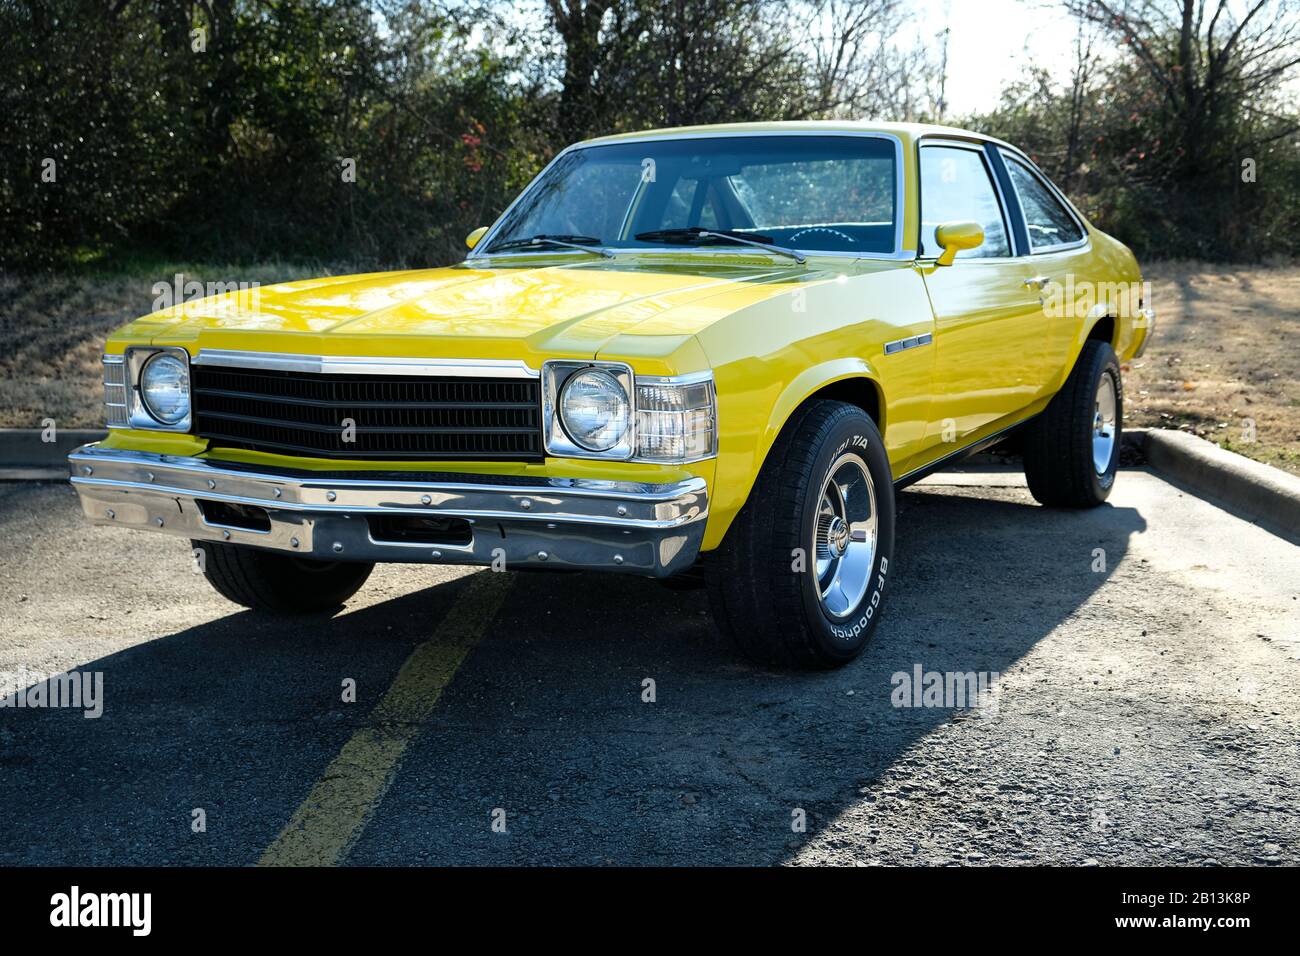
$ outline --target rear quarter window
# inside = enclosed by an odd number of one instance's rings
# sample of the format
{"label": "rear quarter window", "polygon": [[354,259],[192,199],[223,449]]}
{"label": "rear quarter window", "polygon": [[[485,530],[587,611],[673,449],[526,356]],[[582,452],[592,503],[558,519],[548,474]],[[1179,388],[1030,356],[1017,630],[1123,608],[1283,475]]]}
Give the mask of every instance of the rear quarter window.
{"label": "rear quarter window", "polygon": [[1038,252],[1078,242],[1084,238],[1083,232],[1076,220],[1045,184],[1024,164],[1013,156],[1004,155],[1008,172],[1019,199],[1030,241],[1031,252]]}

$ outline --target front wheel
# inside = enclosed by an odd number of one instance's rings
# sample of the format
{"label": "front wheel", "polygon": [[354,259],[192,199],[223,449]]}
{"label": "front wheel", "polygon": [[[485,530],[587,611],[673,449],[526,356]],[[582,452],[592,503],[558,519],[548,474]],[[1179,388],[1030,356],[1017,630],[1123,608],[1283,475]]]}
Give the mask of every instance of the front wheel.
{"label": "front wheel", "polygon": [[201,559],[203,573],[212,587],[229,600],[255,610],[286,614],[319,612],[336,608],[358,591],[373,570],[373,563],[322,561],[224,543],[191,540],[191,544]]}
{"label": "front wheel", "polygon": [[1040,504],[1059,507],[1090,508],[1105,502],[1113,486],[1119,462],[1122,433],[1123,399],[1121,372],[1116,355],[1108,343],[1091,339],[1085,345],[1063,388],[1052,399],[1047,408],[1028,426],[1024,450],[1024,468],[1030,493]]}
{"label": "front wheel", "polygon": [[745,656],[762,664],[813,669],[838,667],[860,654],[878,623],[894,540],[894,501],[891,471],[880,434],[872,420],[861,409],[845,403],[819,400],[803,406],[792,416],[769,453],[748,500],[706,567],[710,601],[716,622]]}

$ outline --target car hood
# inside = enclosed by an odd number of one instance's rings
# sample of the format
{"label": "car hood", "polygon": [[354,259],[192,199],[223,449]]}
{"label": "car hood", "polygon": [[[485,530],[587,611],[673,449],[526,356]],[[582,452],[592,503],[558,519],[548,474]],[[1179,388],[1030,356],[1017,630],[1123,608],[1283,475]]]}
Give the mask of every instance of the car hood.
{"label": "car hood", "polygon": [[188,346],[192,352],[205,348],[329,355],[379,355],[526,359],[556,356],[596,357],[616,339],[638,338],[633,354],[669,354],[709,323],[732,311],[831,275],[762,257],[695,255],[688,261],[649,261],[631,256],[575,263],[545,262],[507,267],[476,267],[470,264],[437,269],[323,278],[238,291],[184,303],[144,317],[123,330],[123,339]]}

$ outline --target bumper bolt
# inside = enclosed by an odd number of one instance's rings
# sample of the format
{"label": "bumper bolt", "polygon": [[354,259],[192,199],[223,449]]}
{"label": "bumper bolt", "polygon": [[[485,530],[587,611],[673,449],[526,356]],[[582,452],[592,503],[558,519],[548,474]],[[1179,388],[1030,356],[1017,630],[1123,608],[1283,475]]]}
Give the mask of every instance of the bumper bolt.
{"label": "bumper bolt", "polygon": [[114,509],[107,509],[106,514],[109,519],[115,519],[116,515]]}
{"label": "bumper bolt", "polygon": [[231,533],[227,530],[223,530],[222,533],[223,539],[228,540],[231,538]]}
{"label": "bumper bolt", "polygon": [[341,553],[344,549],[344,545],[340,542],[333,542],[332,548],[335,553]]}
{"label": "bumper bolt", "polygon": [[158,517],[154,519],[155,525],[160,528],[164,526],[164,518]]}
{"label": "bumper bolt", "polygon": [[627,512],[627,508],[623,505],[617,506],[617,514],[620,516],[626,516]]}
{"label": "bumper bolt", "polygon": [[273,496],[278,499],[282,496],[282,491],[279,487],[273,488]]}
{"label": "bumper bolt", "polygon": [[531,500],[525,498],[520,501],[520,507],[524,510],[529,510],[532,504]]}
{"label": "bumper bolt", "polygon": [[333,491],[329,491],[326,496],[327,500],[331,502],[335,501],[337,497],[336,493]]}
{"label": "bumper bolt", "polygon": [[442,558],[442,553],[438,550],[432,550],[431,553],[431,557],[436,558]]}
{"label": "bumper bolt", "polygon": [[147,472],[146,477],[147,481],[151,482],[151,483],[155,481],[155,475],[151,472]]}
{"label": "bumper bolt", "polygon": [[93,468],[90,466],[83,466],[83,474],[87,476],[93,474]]}
{"label": "bumper bolt", "polygon": [[215,480],[209,478],[206,483],[209,489],[215,489],[216,485]]}
{"label": "bumper bolt", "polygon": [[430,495],[422,495],[420,500],[422,505],[431,505],[432,500]]}
{"label": "bumper bolt", "polygon": [[537,554],[537,558],[542,561],[548,560],[549,554],[545,551],[539,551]]}
{"label": "bumper bolt", "polygon": [[624,557],[620,554],[615,554],[613,557],[613,562],[617,565],[621,565],[624,561]]}
{"label": "bumper bolt", "polygon": [[290,540],[290,546],[296,549],[301,545],[297,537],[292,537]]}

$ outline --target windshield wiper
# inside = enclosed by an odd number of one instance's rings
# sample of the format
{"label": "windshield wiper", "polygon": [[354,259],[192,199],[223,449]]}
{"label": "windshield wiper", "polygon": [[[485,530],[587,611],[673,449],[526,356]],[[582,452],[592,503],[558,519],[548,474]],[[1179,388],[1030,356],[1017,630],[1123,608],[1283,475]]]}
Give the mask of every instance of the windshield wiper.
{"label": "windshield wiper", "polygon": [[602,240],[587,236],[559,234],[539,234],[530,237],[495,243],[488,251],[547,246],[573,249],[599,255],[605,258],[614,258],[613,254],[604,249],[590,247],[600,245]]}
{"label": "windshield wiper", "polygon": [[802,264],[807,259],[798,252],[775,244],[772,238],[764,235],[747,233],[729,230],[709,230],[698,227],[688,227],[650,231],[636,234],[634,238],[640,241],[674,243],[696,241],[703,239],[722,239],[756,247],[787,256]]}

